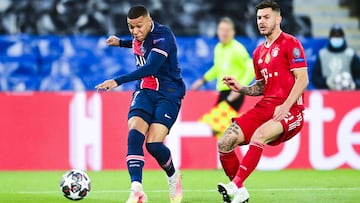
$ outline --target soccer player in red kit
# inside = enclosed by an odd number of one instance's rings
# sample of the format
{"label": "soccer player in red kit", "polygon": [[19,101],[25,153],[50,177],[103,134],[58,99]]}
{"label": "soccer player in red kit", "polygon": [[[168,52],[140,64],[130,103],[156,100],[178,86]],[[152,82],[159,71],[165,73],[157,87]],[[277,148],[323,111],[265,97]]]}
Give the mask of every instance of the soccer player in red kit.
{"label": "soccer player in red kit", "polygon": [[[301,130],[303,123],[303,93],[307,86],[308,82],[307,65],[303,48],[300,42],[295,37],[283,32],[280,27],[281,19],[280,8],[275,1],[263,1],[256,5],[257,17],[257,24],[260,33],[265,36],[266,41],[257,47],[253,53],[253,61],[256,77],[256,81],[253,85],[246,87],[241,87],[234,77],[229,76],[223,77],[223,82],[230,87],[232,91],[251,96],[258,96],[263,95],[262,99],[251,109],[246,112],[239,117],[233,118],[233,122],[228,128],[218,142],[218,149],[221,163],[226,174],[231,181],[227,184],[221,183],[218,184],[218,191],[222,195],[224,203],[240,203],[249,201],[249,193],[243,184],[246,179],[255,169],[261,157],[264,145],[277,145],[290,139],[294,136]],[[249,148],[241,161],[239,160],[234,151],[235,146],[249,144]]]}

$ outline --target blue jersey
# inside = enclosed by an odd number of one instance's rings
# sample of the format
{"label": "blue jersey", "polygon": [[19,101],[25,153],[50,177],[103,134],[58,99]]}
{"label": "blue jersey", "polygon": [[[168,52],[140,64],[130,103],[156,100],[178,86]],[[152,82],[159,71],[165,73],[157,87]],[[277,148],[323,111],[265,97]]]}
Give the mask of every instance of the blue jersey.
{"label": "blue jersey", "polygon": [[[156,22],[154,22],[152,30],[150,31],[145,40],[141,42],[136,40],[120,40],[120,46],[125,47],[132,47],[133,49],[136,60],[136,65],[138,70],[124,76],[115,79],[118,84],[119,84],[133,80],[139,80],[136,86],[136,90],[143,89],[150,89],[158,92],[166,97],[177,99],[182,98],[185,94],[185,85],[182,78],[177,57],[177,49],[176,40],[171,30],[167,27]],[[153,69],[152,64],[156,63],[156,61],[152,61],[150,57],[151,53],[164,56],[165,60],[156,71],[150,71]]]}

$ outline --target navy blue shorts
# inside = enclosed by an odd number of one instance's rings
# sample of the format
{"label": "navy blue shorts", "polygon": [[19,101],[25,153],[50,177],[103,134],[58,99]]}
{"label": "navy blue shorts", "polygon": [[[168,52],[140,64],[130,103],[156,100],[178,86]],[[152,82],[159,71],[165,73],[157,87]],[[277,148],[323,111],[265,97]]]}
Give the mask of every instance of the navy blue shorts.
{"label": "navy blue shorts", "polygon": [[175,122],[179,112],[181,104],[181,98],[177,101],[173,101],[167,98],[155,91],[146,89],[142,89],[142,90],[134,92],[132,99],[128,116],[128,120],[129,119],[134,116],[139,116],[150,125],[150,124],[155,123],[159,123],[165,125],[169,130]]}

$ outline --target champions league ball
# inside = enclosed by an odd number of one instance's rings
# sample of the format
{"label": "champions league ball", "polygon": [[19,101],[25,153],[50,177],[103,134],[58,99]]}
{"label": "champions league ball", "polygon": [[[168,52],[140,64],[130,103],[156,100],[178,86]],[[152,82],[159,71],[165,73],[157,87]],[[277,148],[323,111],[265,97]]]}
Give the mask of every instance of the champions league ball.
{"label": "champions league ball", "polygon": [[341,73],[336,75],[334,78],[333,83],[334,81],[334,86],[336,90],[354,90],[355,88],[355,84],[352,78],[352,77],[349,72],[343,72]]}
{"label": "champions league ball", "polygon": [[60,185],[60,189],[63,195],[67,198],[71,200],[80,200],[87,196],[90,191],[91,187],[91,182],[88,176],[84,171],[73,169],[73,170],[66,172],[62,177]]}

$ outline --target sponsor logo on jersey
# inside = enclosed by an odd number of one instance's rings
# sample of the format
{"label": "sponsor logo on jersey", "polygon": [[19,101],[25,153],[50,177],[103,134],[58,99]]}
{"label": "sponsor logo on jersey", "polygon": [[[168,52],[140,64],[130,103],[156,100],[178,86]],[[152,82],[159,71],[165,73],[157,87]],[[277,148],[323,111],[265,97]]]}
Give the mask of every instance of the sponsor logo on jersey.
{"label": "sponsor logo on jersey", "polygon": [[146,60],[144,56],[136,55],[135,54],[136,58],[136,65],[141,67],[142,66],[146,64]]}

